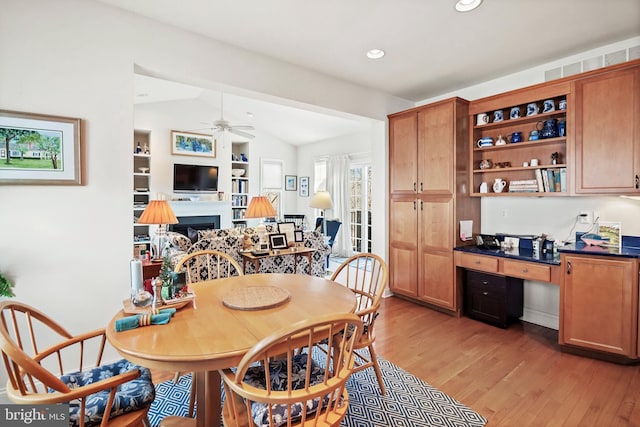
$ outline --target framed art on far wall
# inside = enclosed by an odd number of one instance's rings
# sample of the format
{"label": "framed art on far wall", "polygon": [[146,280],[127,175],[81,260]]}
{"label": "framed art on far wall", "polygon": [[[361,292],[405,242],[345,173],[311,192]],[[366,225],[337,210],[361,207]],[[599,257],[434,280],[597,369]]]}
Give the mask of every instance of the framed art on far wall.
{"label": "framed art on far wall", "polygon": [[215,158],[216,156],[216,148],[215,141],[212,135],[191,133],[189,132],[171,131],[171,154],[178,155],[182,155],[197,156]]}
{"label": "framed art on far wall", "polygon": [[0,184],[43,185],[83,185],[83,145],[82,138],[82,119],[3,110],[0,110],[0,178]]}
{"label": "framed art on far wall", "polygon": [[300,179],[299,191],[299,195],[302,197],[308,197],[309,195],[309,176],[301,176]]}
{"label": "framed art on far wall", "polygon": [[296,191],[297,189],[297,176],[293,175],[285,175],[285,190],[288,191]]}

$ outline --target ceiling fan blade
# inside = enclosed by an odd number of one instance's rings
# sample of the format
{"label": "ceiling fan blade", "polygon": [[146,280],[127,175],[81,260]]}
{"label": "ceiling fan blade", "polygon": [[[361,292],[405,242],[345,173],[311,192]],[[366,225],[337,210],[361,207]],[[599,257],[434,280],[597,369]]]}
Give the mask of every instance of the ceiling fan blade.
{"label": "ceiling fan blade", "polygon": [[233,125],[231,126],[233,129],[248,130],[255,130],[255,128],[253,126],[249,125]]}
{"label": "ceiling fan blade", "polygon": [[255,136],[246,132],[234,129],[235,128],[229,128],[228,131],[238,136],[240,136],[251,139],[255,138]]}

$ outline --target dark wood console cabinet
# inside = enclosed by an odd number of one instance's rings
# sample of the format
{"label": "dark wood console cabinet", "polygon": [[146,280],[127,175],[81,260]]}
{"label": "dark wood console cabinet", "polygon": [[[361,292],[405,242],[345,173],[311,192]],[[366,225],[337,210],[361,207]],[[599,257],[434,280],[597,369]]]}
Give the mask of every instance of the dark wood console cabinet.
{"label": "dark wood console cabinet", "polygon": [[464,296],[465,300],[464,311],[467,316],[504,328],[511,322],[523,316],[523,280],[514,277],[495,275],[466,269]]}

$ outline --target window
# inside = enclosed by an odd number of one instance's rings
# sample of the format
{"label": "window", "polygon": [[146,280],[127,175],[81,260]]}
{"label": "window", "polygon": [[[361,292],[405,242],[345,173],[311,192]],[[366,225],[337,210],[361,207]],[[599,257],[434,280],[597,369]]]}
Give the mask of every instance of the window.
{"label": "window", "polygon": [[314,163],[314,193],[320,191],[327,191],[327,161],[323,159],[324,160],[319,160]]}

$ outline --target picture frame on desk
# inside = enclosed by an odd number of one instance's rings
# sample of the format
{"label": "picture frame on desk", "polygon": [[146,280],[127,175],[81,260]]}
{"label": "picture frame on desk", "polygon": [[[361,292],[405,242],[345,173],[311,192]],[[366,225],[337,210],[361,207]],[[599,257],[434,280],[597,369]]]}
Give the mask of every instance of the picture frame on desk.
{"label": "picture frame on desk", "polygon": [[621,222],[614,222],[600,221],[598,225],[598,234],[601,236],[609,239],[605,246],[610,247],[621,249],[622,238],[621,237]]}
{"label": "picture frame on desk", "polygon": [[288,247],[286,234],[282,233],[274,233],[269,235],[270,243],[272,251],[273,250],[281,249],[285,249]]}
{"label": "picture frame on desk", "polygon": [[282,222],[278,223],[278,232],[286,235],[287,243],[291,243],[295,242],[295,233],[296,229],[295,227],[295,223],[291,222]]}

